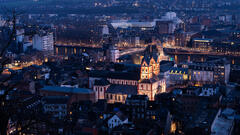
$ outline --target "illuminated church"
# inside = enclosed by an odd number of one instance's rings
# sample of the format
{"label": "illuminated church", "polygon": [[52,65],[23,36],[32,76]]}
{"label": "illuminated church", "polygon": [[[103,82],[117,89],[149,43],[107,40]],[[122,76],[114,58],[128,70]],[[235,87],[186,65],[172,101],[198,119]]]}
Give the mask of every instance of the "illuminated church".
{"label": "illuminated church", "polygon": [[141,67],[140,78],[138,85],[138,94],[141,95],[148,95],[148,96],[150,100],[154,100],[154,96],[159,93],[166,92],[166,82],[163,76],[160,76],[160,66],[161,56],[158,49],[156,45],[149,45],[146,49],[143,56],[141,63]]}
{"label": "illuminated church", "polygon": [[164,75],[160,75],[160,61],[165,60],[165,56],[162,50],[158,49],[159,45],[149,45],[145,50],[141,57],[140,72],[129,72],[107,71],[91,71],[89,75],[89,88],[93,89],[95,93],[96,101],[100,99],[106,99],[109,103],[113,103],[118,102],[125,103],[126,98],[130,95],[147,95],[150,100],[154,100],[155,94],[166,92],[166,82],[163,76]]}

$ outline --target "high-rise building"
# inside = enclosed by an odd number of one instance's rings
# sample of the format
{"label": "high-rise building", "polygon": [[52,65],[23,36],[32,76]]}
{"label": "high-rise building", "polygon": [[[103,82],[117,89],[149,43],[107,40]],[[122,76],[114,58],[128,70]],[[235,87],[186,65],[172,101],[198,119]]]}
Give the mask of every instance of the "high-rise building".
{"label": "high-rise building", "polygon": [[165,21],[157,21],[156,24],[156,29],[159,34],[167,34],[175,32],[174,31],[174,26],[172,21],[167,21],[163,20]]}
{"label": "high-rise building", "polygon": [[163,16],[162,15],[161,19],[156,19],[155,22],[156,26],[155,27],[156,31],[160,34],[173,34],[176,29],[179,28],[180,28],[181,24],[183,24],[183,21],[176,16],[176,13],[172,12],[168,12]]}
{"label": "high-rise building", "polygon": [[41,51],[52,51],[53,49],[54,44],[53,33],[49,32],[43,32],[45,33],[36,34],[34,35],[33,40],[33,48]]}

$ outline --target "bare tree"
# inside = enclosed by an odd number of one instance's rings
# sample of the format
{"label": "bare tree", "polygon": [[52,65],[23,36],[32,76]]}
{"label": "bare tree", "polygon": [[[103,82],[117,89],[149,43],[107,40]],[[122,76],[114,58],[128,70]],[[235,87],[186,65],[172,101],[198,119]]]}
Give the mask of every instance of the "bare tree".
{"label": "bare tree", "polygon": [[9,104],[7,98],[8,93],[12,90],[13,86],[9,86],[8,81],[11,79],[12,75],[6,77],[1,74],[3,73],[6,63],[7,65],[8,59],[6,56],[7,49],[8,49],[14,40],[16,33],[16,12],[12,10],[11,15],[7,15],[7,18],[1,30],[2,34],[5,28],[9,29],[8,34],[7,40],[4,40],[5,37],[3,35],[0,39],[0,79],[0,90],[2,90],[2,94],[0,96],[0,135],[6,135],[7,133],[7,128],[10,115]]}
{"label": "bare tree", "polygon": [[[6,54],[8,50],[14,42],[16,38],[16,22],[17,18],[20,14],[21,13],[17,13],[14,9],[13,11],[5,10],[6,20],[3,26],[1,27],[0,32],[0,135],[7,135],[8,131],[8,125],[11,118],[16,118],[15,122],[20,125],[21,128],[16,130],[13,134],[14,134],[18,135],[20,132],[25,131],[30,128],[42,123],[50,127],[51,126],[53,125],[49,120],[47,116],[44,115],[40,112],[28,112],[27,111],[28,115],[25,115],[26,111],[22,108],[25,108],[24,103],[25,102],[20,99],[8,99],[9,94],[18,84],[18,82],[12,83],[10,83],[12,78],[16,75],[13,72],[9,75],[3,75],[4,70],[6,65],[9,61],[9,59],[6,55]],[[2,32],[7,31],[6,34]]]}

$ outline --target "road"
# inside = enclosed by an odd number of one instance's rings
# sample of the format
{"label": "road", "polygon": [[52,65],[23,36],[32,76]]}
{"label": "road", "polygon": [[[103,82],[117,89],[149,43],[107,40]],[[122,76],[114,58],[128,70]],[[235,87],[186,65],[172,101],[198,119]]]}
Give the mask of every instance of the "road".
{"label": "road", "polygon": [[120,52],[119,56],[121,57],[121,56],[125,55],[139,52],[144,51],[145,48],[128,48],[130,49],[125,49],[121,51]]}

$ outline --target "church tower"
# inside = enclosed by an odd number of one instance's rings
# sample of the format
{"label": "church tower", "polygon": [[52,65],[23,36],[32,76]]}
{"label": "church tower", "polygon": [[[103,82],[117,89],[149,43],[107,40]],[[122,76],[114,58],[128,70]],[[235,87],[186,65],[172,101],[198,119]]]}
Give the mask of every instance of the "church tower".
{"label": "church tower", "polygon": [[150,63],[150,57],[144,57],[141,63],[141,80],[146,79],[151,79],[153,75],[152,65]]}
{"label": "church tower", "polygon": [[138,89],[138,94],[141,95],[147,95],[149,98],[149,100],[154,100],[155,95],[158,93],[160,87],[159,86],[165,81],[160,78],[159,79],[160,67],[160,56],[156,45],[150,45],[145,49],[143,57],[144,56],[141,62],[141,79],[139,80]]}
{"label": "church tower", "polygon": [[144,53],[144,56],[141,63],[141,79],[150,79],[155,75],[159,75],[160,69],[160,59],[156,45],[149,45],[146,49]]}

